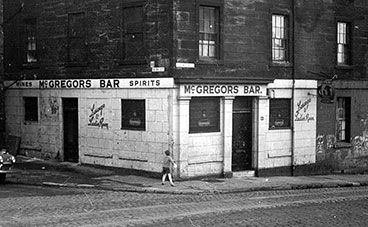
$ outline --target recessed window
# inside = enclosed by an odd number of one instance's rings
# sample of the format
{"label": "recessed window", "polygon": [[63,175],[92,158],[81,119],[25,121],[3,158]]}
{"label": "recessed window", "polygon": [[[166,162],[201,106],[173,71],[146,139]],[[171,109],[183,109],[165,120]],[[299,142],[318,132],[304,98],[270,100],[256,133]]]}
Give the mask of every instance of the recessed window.
{"label": "recessed window", "polygon": [[216,7],[204,6],[200,6],[199,9],[199,59],[218,59],[219,57],[219,9]]}
{"label": "recessed window", "polygon": [[133,6],[131,7],[127,7],[123,8],[123,20],[122,43],[122,54],[123,60],[141,60],[145,58],[146,54],[144,43],[144,19],[143,6]]}
{"label": "recessed window", "polygon": [[24,20],[25,26],[25,56],[24,56],[26,65],[27,64],[30,63],[35,63],[38,61],[37,56],[37,49],[36,36],[37,32],[36,19],[34,18],[30,19],[28,19]]}
{"label": "recessed window", "polygon": [[123,100],[121,101],[122,109],[122,129],[133,130],[140,130],[144,131],[146,126],[145,107],[145,100]]}
{"label": "recessed window", "polygon": [[278,63],[285,63],[289,61],[289,44],[288,21],[288,17],[284,15],[279,15],[275,14],[273,15],[272,16],[272,61]]}
{"label": "recessed window", "polygon": [[25,97],[23,98],[24,102],[25,117],[24,115],[25,122],[26,121],[32,121],[37,122],[38,120],[38,98],[36,97]]}
{"label": "recessed window", "polygon": [[337,64],[340,65],[349,65],[350,63],[351,42],[350,31],[350,24],[346,22],[338,22],[337,25]]}
{"label": "recessed window", "polygon": [[291,100],[289,99],[270,99],[270,107],[269,128],[272,129],[281,129],[290,128],[291,126]]}
{"label": "recessed window", "polygon": [[199,98],[193,97],[190,102],[190,122],[189,129],[190,133],[216,132],[220,131],[220,98]]}
{"label": "recessed window", "polygon": [[337,121],[336,119],[337,125],[337,140],[340,141],[350,142],[350,120],[351,105],[350,98],[346,97],[338,97],[337,100],[337,112],[336,110],[337,117]]}
{"label": "recessed window", "polygon": [[68,62],[73,63],[85,63],[87,60],[87,56],[86,33],[85,13],[81,12],[79,13],[74,13],[68,14]]}

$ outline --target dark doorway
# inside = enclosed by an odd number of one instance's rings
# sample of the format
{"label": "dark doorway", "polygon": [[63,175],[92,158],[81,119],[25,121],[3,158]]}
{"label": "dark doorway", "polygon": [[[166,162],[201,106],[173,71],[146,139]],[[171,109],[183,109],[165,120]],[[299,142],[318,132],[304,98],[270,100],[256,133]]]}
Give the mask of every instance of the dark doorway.
{"label": "dark doorway", "polygon": [[62,98],[63,108],[63,117],[64,139],[64,161],[74,162],[78,162],[79,156],[79,144],[78,139],[79,135],[78,128],[79,123],[78,122],[78,98]]}
{"label": "dark doorway", "polygon": [[238,97],[234,99],[233,108],[233,115],[232,154],[232,171],[236,171],[251,170],[252,168],[252,98],[248,97]]}

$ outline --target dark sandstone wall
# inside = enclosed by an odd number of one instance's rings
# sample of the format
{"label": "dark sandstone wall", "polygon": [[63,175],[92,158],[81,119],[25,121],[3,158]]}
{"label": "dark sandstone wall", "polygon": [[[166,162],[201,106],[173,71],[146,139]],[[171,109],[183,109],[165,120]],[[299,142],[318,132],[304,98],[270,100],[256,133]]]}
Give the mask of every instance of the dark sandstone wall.
{"label": "dark sandstone wall", "polygon": [[[366,59],[367,47],[366,38],[368,30],[367,5],[366,1],[330,0],[300,0],[294,1],[294,11],[292,1],[288,0],[265,1],[261,0],[242,0],[182,1],[176,0],[174,6],[174,27],[176,27],[174,35],[174,45],[176,49],[176,61],[197,63],[195,70],[177,70],[175,76],[180,77],[247,77],[289,79],[293,77],[292,66],[296,67],[294,78],[319,79],[325,79],[313,73],[323,72],[332,76],[337,72],[345,79],[367,79],[366,68]],[[217,3],[223,6],[223,19],[221,23],[222,50],[221,59],[217,64],[201,64],[196,56],[196,30],[197,26],[196,5],[205,2]],[[271,64],[271,13],[283,13],[294,19],[295,25],[290,31],[294,36],[295,43],[289,48],[294,48],[294,63],[286,67],[281,67]],[[336,68],[336,21],[343,18],[353,22],[354,26],[353,31],[353,56],[354,68],[349,70]]]}
{"label": "dark sandstone wall", "polygon": [[[121,34],[122,7],[131,3],[143,1],[127,0],[123,1],[117,0],[91,0],[87,1],[81,0],[70,1],[64,0],[27,0],[23,1],[15,0],[6,0],[8,17],[19,8],[24,1],[24,9],[6,28],[7,39],[6,44],[6,69],[10,79],[24,74],[28,79],[37,78],[97,78],[136,77],[167,76],[168,72],[152,74],[149,65],[150,60],[156,61],[156,66],[169,68],[171,48],[170,44],[171,38],[170,24],[171,18],[170,1],[162,0],[148,0],[143,2],[146,13],[146,21],[144,25],[145,35],[145,50],[147,54],[146,59],[138,64],[121,64],[121,44],[120,40]],[[86,30],[87,34],[85,42],[88,59],[86,65],[77,65],[71,66],[66,63],[67,57],[67,49],[68,13],[76,13],[83,11],[86,15]],[[37,18],[37,46],[39,63],[26,67],[23,63],[22,51],[24,48],[24,27],[23,20],[29,18]]]}

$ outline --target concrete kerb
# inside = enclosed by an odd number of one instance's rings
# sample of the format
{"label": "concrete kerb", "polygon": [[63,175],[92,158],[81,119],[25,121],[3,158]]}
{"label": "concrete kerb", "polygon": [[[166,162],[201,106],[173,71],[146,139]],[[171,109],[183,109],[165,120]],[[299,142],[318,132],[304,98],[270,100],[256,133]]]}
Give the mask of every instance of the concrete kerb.
{"label": "concrete kerb", "polygon": [[[7,179],[7,180],[15,183],[51,187],[65,187],[84,188],[143,193],[176,194],[190,194],[194,195],[209,194],[216,194],[237,193],[259,191],[284,190],[291,190],[321,188],[346,187],[351,187],[368,186],[368,175],[339,175],[311,176],[286,178],[278,177],[266,179],[261,178],[241,179],[221,179],[222,183],[218,184],[213,184],[203,180],[190,180],[178,181],[177,187],[165,187],[157,186],[160,179],[150,179],[140,176],[123,176],[117,175],[113,172],[105,176],[95,178],[91,175],[91,179],[97,184],[88,184],[76,181],[58,183],[47,180],[44,173],[37,167],[36,171],[30,170],[15,170],[19,172],[16,177]],[[101,172],[90,167],[86,169],[82,166],[73,165],[72,168],[78,173],[82,174],[81,178],[86,178],[83,174],[90,171],[95,172]],[[67,176],[69,171],[60,172],[51,170],[50,174]],[[103,180],[110,180],[115,183],[104,185]],[[51,163],[51,165],[70,165],[63,163]],[[39,162],[41,169],[46,162]],[[133,186],[139,182],[139,186]]]}
{"label": "concrete kerb", "polygon": [[223,189],[181,189],[179,185],[179,187],[164,189],[166,188],[146,187],[137,187],[117,185],[117,186],[108,187],[101,185],[84,184],[72,183],[59,183],[43,181],[44,182],[28,182],[17,179],[11,182],[20,184],[53,187],[67,187],[80,188],[99,189],[104,190],[119,191],[141,193],[173,194],[192,195],[215,194],[241,193],[246,192],[262,191],[285,190],[298,190],[305,189],[328,188],[349,187],[353,187],[368,186],[368,181],[356,182],[339,182],[311,183],[306,182],[306,183],[291,184],[281,185],[259,186],[245,187],[243,188],[239,187]]}
{"label": "concrete kerb", "polygon": [[66,183],[44,182],[39,183],[35,182],[26,182],[18,181],[14,183],[19,183],[27,185],[32,185],[52,187],[65,187],[82,188],[95,189],[115,191],[119,191],[141,193],[173,194],[191,195],[218,194],[241,193],[247,192],[262,191],[289,190],[315,189],[320,188],[328,188],[349,187],[353,187],[368,186],[368,182],[357,182],[335,183],[328,183],[323,184],[319,183],[289,185],[279,186],[262,186],[243,188],[236,188],[217,190],[192,190],[176,188],[174,189],[167,189],[144,187],[124,187],[120,186],[116,187],[106,187],[98,185],[85,184],[71,183]]}
{"label": "concrete kerb", "polygon": [[85,184],[69,183],[63,183],[47,182],[42,182],[42,185],[46,186],[55,187],[67,187],[84,188],[95,188],[95,185]]}

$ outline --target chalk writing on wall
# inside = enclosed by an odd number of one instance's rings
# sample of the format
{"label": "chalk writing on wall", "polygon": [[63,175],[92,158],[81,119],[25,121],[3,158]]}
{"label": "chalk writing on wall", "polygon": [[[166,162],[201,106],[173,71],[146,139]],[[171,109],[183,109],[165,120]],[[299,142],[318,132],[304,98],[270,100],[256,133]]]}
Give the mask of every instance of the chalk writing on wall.
{"label": "chalk writing on wall", "polygon": [[96,106],[94,103],[90,109],[91,112],[89,116],[89,121],[88,126],[96,126],[102,128],[106,127],[107,129],[109,124],[104,122],[105,120],[104,112],[105,104],[103,104],[100,106],[96,108]]}
{"label": "chalk writing on wall", "polygon": [[316,146],[317,146],[316,151],[318,153],[323,153],[325,151],[324,146],[324,136],[322,135],[318,135],[317,139],[316,143],[317,141]]}
{"label": "chalk writing on wall", "polygon": [[59,109],[58,103],[56,98],[52,97],[49,97],[49,105],[51,113],[52,114],[57,114]]}
{"label": "chalk writing on wall", "polygon": [[[355,136],[355,137],[351,139],[351,151],[353,155],[358,156],[368,155],[368,136]],[[316,151],[317,153],[321,153],[326,152],[326,149],[329,149],[336,148],[337,140],[337,138],[333,135],[318,135],[316,141]]]}
{"label": "chalk writing on wall", "polygon": [[362,133],[364,137],[368,137],[368,113],[367,111],[365,118],[362,118],[360,121],[360,125],[363,131]]}
{"label": "chalk writing on wall", "polygon": [[297,107],[295,113],[295,121],[307,121],[305,122],[313,121],[315,120],[314,116],[312,116],[309,110],[309,106],[313,99],[309,98],[308,99],[304,101],[300,100],[297,104]]}
{"label": "chalk writing on wall", "polygon": [[57,98],[51,96],[47,98],[42,98],[40,99],[41,105],[41,109],[40,114],[42,119],[44,120],[48,120],[57,119],[59,115],[59,104]]}

